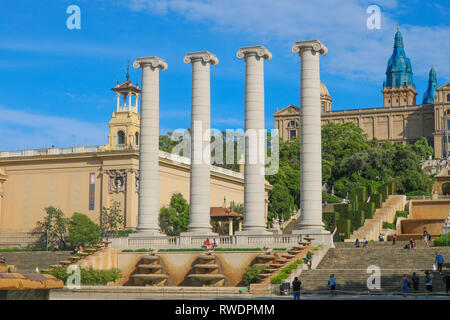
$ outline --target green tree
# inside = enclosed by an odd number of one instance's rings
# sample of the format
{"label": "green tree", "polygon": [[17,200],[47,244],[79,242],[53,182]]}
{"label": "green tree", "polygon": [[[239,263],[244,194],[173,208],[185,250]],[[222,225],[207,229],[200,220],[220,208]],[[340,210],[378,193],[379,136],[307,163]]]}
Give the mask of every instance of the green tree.
{"label": "green tree", "polygon": [[63,244],[64,248],[67,248],[66,239],[67,228],[69,224],[69,219],[65,217],[63,212],[58,208],[52,207],[54,206],[50,206],[45,209],[46,214],[43,220],[37,222],[37,226],[34,232],[41,234],[40,242],[46,243],[47,237],[49,244],[54,244],[59,242]]}
{"label": "green tree", "polygon": [[279,217],[279,218],[283,217],[285,220],[289,218],[294,207],[294,201],[292,197],[289,193],[288,188],[284,185],[275,184],[272,189],[269,193],[269,212],[268,217],[270,221],[270,219]]}
{"label": "green tree", "polygon": [[120,202],[114,201],[110,208],[103,207],[101,212],[100,221],[100,230],[103,236],[112,236],[117,235],[118,231],[123,230],[125,221],[124,216],[122,213],[121,206]]}
{"label": "green tree", "polygon": [[99,226],[92,221],[87,215],[80,213],[74,213],[70,221],[68,229],[69,232],[68,239],[69,242],[75,245],[91,245],[99,242],[100,235],[100,230]]}
{"label": "green tree", "polygon": [[166,234],[171,235],[178,235],[182,232],[186,231],[189,223],[189,206],[187,202],[184,198],[181,193],[176,193],[172,195],[170,203],[168,208],[164,207],[160,209],[160,223],[161,227]]}
{"label": "green tree", "polygon": [[244,214],[244,208],[243,204],[237,204],[233,201],[231,201],[230,204],[230,210],[234,211],[241,214]]}

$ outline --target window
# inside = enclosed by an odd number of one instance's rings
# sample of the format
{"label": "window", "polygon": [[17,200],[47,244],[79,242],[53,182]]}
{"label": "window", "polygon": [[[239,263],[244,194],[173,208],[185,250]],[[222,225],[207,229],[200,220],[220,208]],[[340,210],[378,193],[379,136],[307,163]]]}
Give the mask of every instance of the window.
{"label": "window", "polygon": [[447,94],[447,101],[450,102],[450,94]]}
{"label": "window", "polygon": [[298,126],[298,122],[293,120],[288,123],[288,128],[297,128]]}
{"label": "window", "polygon": [[325,112],[325,103],[323,100],[321,103],[321,111],[324,112]]}
{"label": "window", "polygon": [[139,144],[139,134],[140,133],[136,132],[135,137],[135,145],[138,146]]}
{"label": "window", "polygon": [[117,144],[120,145],[124,145],[125,143],[125,134],[122,130],[118,131],[117,138]]}
{"label": "window", "polygon": [[296,130],[290,130],[290,139],[297,137],[296,136]]}

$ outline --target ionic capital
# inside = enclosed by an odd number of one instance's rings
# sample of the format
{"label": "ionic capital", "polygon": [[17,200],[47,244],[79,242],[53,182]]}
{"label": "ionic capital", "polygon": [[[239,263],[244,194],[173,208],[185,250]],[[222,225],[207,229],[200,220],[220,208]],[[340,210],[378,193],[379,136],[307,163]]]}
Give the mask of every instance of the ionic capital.
{"label": "ionic capital", "polygon": [[154,56],[150,57],[146,57],[136,58],[136,59],[133,64],[133,67],[137,69],[138,68],[142,68],[146,66],[150,66],[153,68],[159,68],[162,70],[166,70],[168,66],[166,62],[162,59],[158,57]]}
{"label": "ionic capital", "polygon": [[266,48],[263,46],[250,46],[248,47],[242,47],[238,50],[236,55],[238,58],[242,58],[246,59],[248,57],[246,56],[255,55],[261,57],[268,61],[271,60],[272,56],[271,52]]}
{"label": "ionic capital", "polygon": [[193,52],[187,53],[185,57],[184,56],[184,61],[186,64],[197,60],[201,60],[205,63],[211,63],[212,65],[216,65],[219,63],[219,59],[212,53],[208,51],[201,51],[199,52]]}
{"label": "ionic capital", "polygon": [[326,55],[328,51],[327,47],[320,41],[318,40],[309,40],[305,41],[297,41],[292,47],[292,51],[301,55],[302,52],[306,50],[311,50],[315,52],[318,52],[323,55]]}

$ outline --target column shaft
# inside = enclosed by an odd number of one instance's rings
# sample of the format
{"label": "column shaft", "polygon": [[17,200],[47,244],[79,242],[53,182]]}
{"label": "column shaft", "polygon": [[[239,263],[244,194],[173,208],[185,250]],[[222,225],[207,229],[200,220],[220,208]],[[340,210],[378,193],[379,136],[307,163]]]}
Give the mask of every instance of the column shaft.
{"label": "column shaft", "polygon": [[265,212],[265,144],[264,101],[264,59],[271,60],[271,54],[267,49],[262,46],[255,46],[253,47],[244,47],[239,50],[237,54],[238,58],[244,58],[246,63],[245,86],[245,159],[244,182],[244,221],[242,234],[249,233],[266,233]]}
{"label": "column shaft", "polygon": [[188,53],[184,60],[187,63],[192,63],[192,86],[191,109],[191,159],[190,182],[190,222],[188,226],[188,233],[205,234],[212,234],[212,228],[210,222],[210,116],[210,63],[214,65],[218,63],[218,59],[211,53],[205,51],[203,52]]}
{"label": "column shaft", "polygon": [[319,52],[314,51],[310,50],[303,50],[301,54],[301,150],[300,154],[301,168],[301,215],[299,225],[300,229],[323,229],[322,214],[322,180],[321,157],[321,117],[320,94],[320,77]]}
{"label": "column shaft", "polygon": [[147,58],[138,58],[134,64],[135,68],[142,67],[142,88],[140,138],[139,169],[139,193],[138,216],[138,224],[137,229],[140,233],[144,232],[154,234],[160,234],[159,219],[159,69],[165,70],[168,66],[163,60],[156,57],[151,57]]}
{"label": "column shaft", "polygon": [[211,231],[210,218],[210,164],[209,141],[203,138],[207,136],[207,132],[210,128],[210,65],[200,59],[192,62],[192,97],[191,102],[192,106],[191,113],[191,154],[190,197],[190,223],[188,227],[188,232]]}

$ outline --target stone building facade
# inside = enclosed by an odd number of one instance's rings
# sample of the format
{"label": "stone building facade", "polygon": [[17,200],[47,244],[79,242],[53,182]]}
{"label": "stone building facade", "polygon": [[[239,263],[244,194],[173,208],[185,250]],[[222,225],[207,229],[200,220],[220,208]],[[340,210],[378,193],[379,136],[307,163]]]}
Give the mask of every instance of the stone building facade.
{"label": "stone building facade", "polygon": [[[442,139],[448,136],[448,130],[450,117],[447,111],[450,106],[450,83],[437,87],[436,72],[433,67],[430,71],[428,88],[423,97],[422,104],[416,104],[416,92],[410,60],[406,57],[402,34],[398,30],[395,36],[393,54],[389,60],[386,72],[386,78],[383,84],[383,107],[362,109],[353,109],[332,111],[332,99],[326,86],[322,83],[320,92],[322,109],[321,124],[353,122],[368,134],[369,139],[375,138],[381,144],[388,141],[394,143],[413,143],[425,136],[434,149],[436,158],[448,157],[448,139]],[[274,127],[279,130],[280,136],[285,140],[300,136],[300,108],[294,105],[290,105],[273,113],[274,121]]]}

